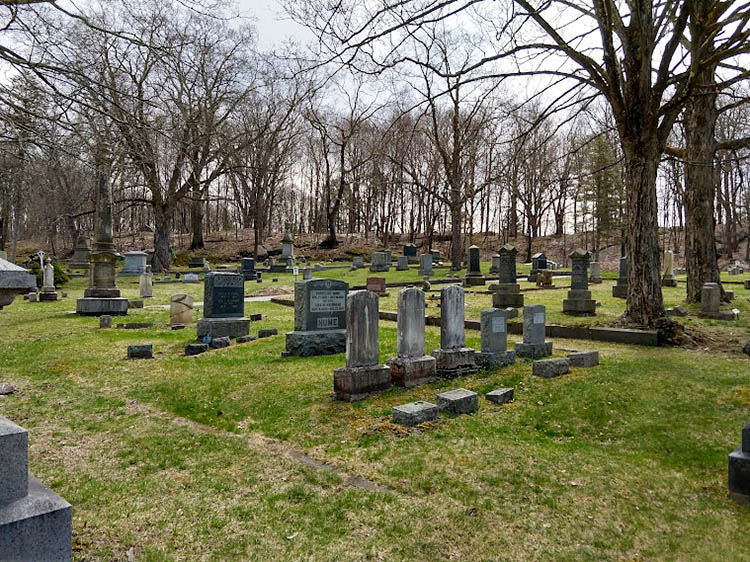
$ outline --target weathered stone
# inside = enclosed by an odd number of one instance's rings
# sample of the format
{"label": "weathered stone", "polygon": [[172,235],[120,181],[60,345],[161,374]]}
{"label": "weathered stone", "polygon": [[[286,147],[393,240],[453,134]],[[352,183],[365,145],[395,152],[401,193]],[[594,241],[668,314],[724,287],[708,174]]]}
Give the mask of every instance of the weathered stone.
{"label": "weathered stone", "polygon": [[128,308],[131,309],[143,309],[144,307],[144,301],[139,299],[128,299]]}
{"label": "weathered stone", "polygon": [[370,271],[375,272],[388,272],[390,269],[390,262],[388,258],[388,253],[383,251],[384,252],[375,252],[373,253],[370,267]]}
{"label": "weathered stone", "polygon": [[387,294],[386,287],[386,279],[381,277],[368,277],[366,281],[366,290],[374,293],[380,296],[384,296]]}
{"label": "weathered stone", "polygon": [[506,308],[508,307],[519,308],[523,307],[524,301],[524,296],[520,291],[520,287],[517,283],[516,270],[516,261],[517,249],[511,245],[505,245],[498,250],[499,261],[498,284],[490,287],[493,292],[492,299],[493,307],[498,308]]}
{"label": "weathered stone", "polygon": [[423,401],[418,401],[399,406],[393,407],[392,412],[392,423],[409,426],[415,426],[425,422],[433,421],[437,419],[439,414],[439,409],[437,405]]}
{"label": "weathered stone", "polygon": [[248,281],[257,280],[256,263],[255,259],[251,257],[243,257],[241,263],[240,272],[243,276],[244,280]]}
{"label": "weathered stone", "polygon": [[5,418],[0,417],[0,476],[0,506],[26,496],[28,491],[28,432],[24,429]]}
{"label": "weathered stone", "polygon": [[28,295],[30,291],[36,291],[36,278],[26,270],[4,259],[0,258],[0,311],[3,307],[12,303],[16,295],[22,294]]}
{"label": "weathered stone", "polygon": [[492,391],[486,394],[486,400],[499,404],[509,403],[513,401],[514,395],[514,388],[503,388],[496,390]]}
{"label": "weathered stone", "polygon": [[728,462],[728,485],[731,497],[735,500],[745,504],[750,503],[750,424],[746,424],[742,431],[742,444],[729,455]]}
{"label": "weathered stone", "polygon": [[467,273],[464,279],[464,284],[467,286],[481,286],[485,285],[485,279],[481,271],[480,262],[480,249],[476,246],[472,245],[468,250],[468,264]]}
{"label": "weathered stone", "polygon": [[185,347],[185,356],[191,356],[198,355],[204,353],[208,351],[208,345],[203,343],[188,343]]}
{"label": "weathered stone", "polygon": [[417,249],[416,245],[412,244],[405,244],[403,247],[403,255],[407,258],[407,262],[410,264],[414,263],[418,263]]}
{"label": "weathered stone", "polygon": [[116,327],[119,329],[126,329],[130,330],[139,329],[151,328],[155,324],[148,322],[136,322],[132,323],[118,323]]}
{"label": "weathered stone", "polygon": [[572,268],[571,289],[568,293],[568,298],[563,300],[563,313],[571,315],[582,316],[592,316],[596,314],[596,302],[591,297],[591,293],[588,289],[588,266],[590,258],[590,253],[581,249],[576,249],[570,255],[572,262]]}
{"label": "weathered stone", "polygon": [[496,254],[491,257],[491,266],[489,272],[491,274],[497,274],[499,273],[500,265],[500,254]]}
{"label": "weathered stone", "polygon": [[352,261],[353,267],[357,268],[357,269],[365,267],[364,266],[364,258],[361,256],[355,256]]}
{"label": "weathered stone", "polygon": [[673,307],[665,309],[668,316],[682,317],[686,317],[688,313],[686,309],[681,306]]}
{"label": "weathered stone", "polygon": [[671,287],[678,287],[678,282],[674,274],[673,256],[673,252],[670,250],[666,250],[664,258],[664,274],[662,278],[662,286]]}
{"label": "weathered stone", "polygon": [[176,294],[171,296],[170,301],[170,325],[184,325],[192,323],[193,319],[193,306],[194,302],[192,296],[185,294]]}
{"label": "weathered stone", "polygon": [[12,384],[8,383],[4,383],[0,382],[0,396],[5,396],[13,394],[16,392],[16,389]]}
{"label": "weathered stone", "polygon": [[251,336],[247,335],[249,336],[243,336],[239,337],[236,339],[236,343],[239,344],[248,343],[256,340],[257,339],[255,336]]}
{"label": "weathered stone", "polygon": [[54,283],[54,267],[48,257],[43,271],[43,284],[38,296],[40,302],[48,302],[57,301],[58,297]]}
{"label": "weathered stone", "polygon": [[701,303],[701,314],[710,313],[715,313],[719,312],[721,299],[721,289],[717,283],[704,283],[702,288]]}
{"label": "weathered stone", "polygon": [[89,269],[89,255],[91,251],[89,238],[82,234],[79,234],[75,245],[73,258],[70,264],[70,269]]}
{"label": "weathered stone", "polygon": [[519,312],[518,308],[508,307],[506,309],[505,307],[506,314],[507,319],[511,319],[520,317],[519,316]]}
{"label": "weathered stone", "polygon": [[724,292],[726,297],[731,303],[734,300],[735,294],[733,290],[726,290],[726,288]]}
{"label": "weathered stone", "polygon": [[214,349],[218,349],[228,347],[231,345],[231,341],[229,337],[225,336],[220,337],[216,337],[211,339],[209,346]]}
{"label": "weathered stone", "polygon": [[534,359],[547,356],[552,353],[552,342],[545,342],[546,322],[546,308],[542,305],[529,305],[524,308],[524,312],[523,339],[522,343],[516,343],[515,350],[517,356],[532,358]]}
{"label": "weathered stone", "polygon": [[434,350],[431,354],[436,360],[436,368],[438,376],[448,378],[464,375],[478,370],[475,357],[475,350],[465,347],[464,308],[464,289],[458,285],[450,285],[441,291],[441,349]]}
{"label": "weathered stone", "polygon": [[148,254],[146,252],[138,251],[132,251],[124,254],[125,262],[119,273],[119,276],[139,276],[146,271]]}
{"label": "weathered stone", "polygon": [[590,263],[591,272],[589,278],[589,282],[594,284],[598,284],[602,283],[600,264],[598,261],[595,261]]}
{"label": "weathered stone", "polygon": [[531,282],[535,282],[538,278],[540,272],[547,269],[547,257],[542,253],[537,253],[532,256],[532,263],[530,273],[528,279]]}
{"label": "weathered stone", "polygon": [[552,280],[552,271],[548,270],[539,270],[536,276],[536,286],[543,288],[555,288]]}
{"label": "weathered stone", "polygon": [[437,379],[435,369],[436,359],[425,354],[425,304],[424,293],[416,288],[405,288],[400,291],[398,296],[397,341],[398,357],[389,360],[387,364],[390,368],[393,382],[402,386],[411,387],[432,382]]}
{"label": "weathered stone", "polygon": [[433,255],[429,253],[422,255],[420,259],[420,268],[418,274],[422,277],[428,277],[434,275],[433,264]]}
{"label": "weathered stone", "polygon": [[465,414],[472,413],[478,410],[478,393],[461,388],[456,390],[447,391],[437,395],[437,405],[440,411],[444,411],[455,414]]}
{"label": "weathered stone", "polygon": [[196,256],[192,256],[189,262],[188,267],[192,269],[192,268],[196,268],[207,269],[208,267],[208,263],[204,257]]}
{"label": "weathered stone", "polygon": [[250,318],[200,318],[197,323],[197,338],[202,339],[207,336],[213,339],[223,337],[235,338],[248,335],[250,330]]}
{"label": "weathered stone", "polygon": [[282,356],[312,356],[333,354],[345,351],[346,341],[346,301],[349,287],[346,282],[329,279],[314,279],[295,283],[295,330],[286,334],[286,349]]}
{"label": "weathered stone", "polygon": [[485,368],[497,368],[513,364],[515,361],[515,352],[512,350],[507,350],[507,312],[504,310],[492,308],[481,312],[480,322],[481,338],[481,352],[475,354],[476,360],[479,365]]}
{"label": "weathered stone", "polygon": [[409,269],[409,265],[408,258],[407,256],[399,256],[397,259],[397,265],[396,270],[399,271],[405,271]]}
{"label": "weathered stone", "polygon": [[570,372],[570,364],[568,359],[553,358],[551,359],[534,360],[532,367],[532,375],[539,376],[545,378],[551,378],[563,375]]}
{"label": "weathered stone", "polygon": [[185,283],[200,283],[200,279],[197,273],[185,273],[182,277],[182,282]]}
{"label": "weathered stone", "polygon": [[314,331],[294,332],[290,332],[286,334],[285,351],[282,356],[293,356],[306,357],[335,354],[344,352],[346,347],[346,330],[312,330]]}
{"label": "weathered stone", "polygon": [[291,223],[287,222],[285,225],[285,231],[284,235],[282,239],[282,251],[280,257],[281,260],[284,261],[294,258],[294,239],[292,233]]}
{"label": "weathered stone", "polygon": [[585,368],[591,367],[599,365],[599,351],[578,351],[568,354],[567,356],[570,366]]}
{"label": "weathered stone", "polygon": [[153,276],[150,266],[146,266],[146,271],[140,276],[139,281],[139,293],[141,298],[151,298],[153,295]]}
{"label": "weathered stone", "polygon": [[186,325],[184,324],[171,324],[170,327],[171,330],[174,331],[182,330],[186,328]]}
{"label": "weathered stone", "polygon": [[103,315],[99,317],[100,323],[100,328],[103,329],[108,329],[112,327],[112,325],[113,317],[108,315]]}
{"label": "weathered stone", "polygon": [[616,285],[612,289],[612,293],[613,297],[626,299],[628,290],[628,263],[627,258],[624,256],[620,258],[619,271],[619,276]]}
{"label": "weathered stone", "polygon": [[303,275],[302,277],[303,281],[311,280],[313,277],[313,272],[312,268],[307,267],[302,270]]}
{"label": "weathered stone", "polygon": [[149,359],[153,358],[153,344],[144,344],[140,345],[128,345],[128,359]]}
{"label": "weathered stone", "polygon": [[252,313],[254,314],[250,314],[249,317],[252,322],[260,321],[263,319],[263,315],[260,313]]}
{"label": "weathered stone", "polygon": [[265,329],[259,330],[258,334],[258,338],[261,339],[273,336],[278,335],[278,330],[274,328],[275,329]]}
{"label": "weathered stone", "polygon": [[35,290],[35,292],[30,292],[28,295],[28,301],[32,303],[37,302],[38,298],[38,294]]}

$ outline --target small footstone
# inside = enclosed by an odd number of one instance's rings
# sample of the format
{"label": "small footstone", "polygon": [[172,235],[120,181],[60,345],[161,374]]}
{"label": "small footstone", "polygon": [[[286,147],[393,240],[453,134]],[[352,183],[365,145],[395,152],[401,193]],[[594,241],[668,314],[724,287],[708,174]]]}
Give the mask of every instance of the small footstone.
{"label": "small footstone", "polygon": [[278,330],[276,329],[262,329],[264,330],[259,330],[258,334],[258,338],[266,338],[272,336],[278,335]]}
{"label": "small footstone", "polygon": [[514,388],[504,388],[496,390],[487,393],[486,398],[488,400],[495,403],[500,404],[508,403],[512,402],[514,395]]}
{"label": "small footstone", "polygon": [[533,375],[545,378],[551,378],[563,375],[570,372],[570,364],[568,359],[553,358],[553,359],[538,360],[533,362],[532,373]]}
{"label": "small footstone", "polygon": [[579,351],[567,355],[570,366],[577,367],[591,367],[599,365],[599,351]]}
{"label": "small footstone", "polygon": [[171,330],[181,330],[186,328],[185,324],[173,324],[170,326]]}
{"label": "small footstone", "polygon": [[185,356],[191,356],[198,355],[208,351],[208,345],[201,343],[190,343],[185,346]]}
{"label": "small footstone", "polygon": [[251,342],[256,340],[257,338],[254,336],[241,336],[236,339],[236,344],[241,344]]}
{"label": "small footstone", "polygon": [[262,319],[262,314],[258,313],[256,314],[251,314],[250,316],[250,320],[253,321],[261,321]]}
{"label": "small footstone", "polygon": [[666,312],[668,316],[683,317],[687,316],[687,310],[681,306],[674,307],[668,308],[667,307]]}
{"label": "small footstone", "polygon": [[231,343],[230,339],[227,335],[222,337],[218,337],[214,338],[210,341],[209,346],[214,349],[218,349],[222,348],[229,347]]}
{"label": "small footstone", "polygon": [[437,402],[438,408],[442,411],[446,411],[455,414],[465,414],[472,413],[478,410],[478,397],[477,393],[464,389],[455,389],[437,395]]}
{"label": "small footstone", "polygon": [[437,405],[423,401],[418,401],[399,406],[393,407],[392,412],[392,423],[409,426],[415,426],[428,421],[432,421],[438,418],[439,410]]}
{"label": "small footstone", "polygon": [[14,394],[16,390],[14,386],[9,383],[0,383],[0,395],[9,395]]}
{"label": "small footstone", "polygon": [[725,290],[725,295],[726,297],[730,302],[734,300],[735,295],[733,290]]}
{"label": "small footstone", "polygon": [[139,299],[131,299],[133,300],[128,300],[128,308],[131,309],[140,309],[144,308],[144,301]]}
{"label": "small footstone", "polygon": [[277,283],[278,282],[278,278],[273,278],[272,281],[273,283]]}
{"label": "small footstone", "polygon": [[506,310],[507,316],[508,319],[513,318],[517,318],[519,315],[519,310],[516,308],[508,307],[504,310]]}
{"label": "small footstone", "polygon": [[148,359],[153,358],[153,344],[146,344],[144,345],[132,345],[128,346],[128,359]]}
{"label": "small footstone", "polygon": [[100,329],[104,329],[111,328],[112,326],[112,316],[106,315],[102,315],[104,316],[100,316]]}

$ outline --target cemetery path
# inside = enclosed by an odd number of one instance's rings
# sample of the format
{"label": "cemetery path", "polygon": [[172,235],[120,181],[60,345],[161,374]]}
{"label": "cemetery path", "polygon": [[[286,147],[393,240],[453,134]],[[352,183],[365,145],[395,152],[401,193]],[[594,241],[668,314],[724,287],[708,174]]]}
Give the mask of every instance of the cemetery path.
{"label": "cemetery path", "polygon": [[325,472],[337,474],[349,486],[367,491],[388,492],[396,492],[393,488],[388,487],[354,474],[350,474],[335,465],[316,459],[304,451],[290,446],[284,442],[255,433],[235,433],[207,425],[182,417],[173,415],[133,399],[123,397],[113,392],[96,387],[89,382],[74,375],[68,377],[77,384],[123,402],[126,410],[130,413],[158,419],[165,421],[203,433],[246,440],[255,448],[260,448],[277,455],[286,456],[305,466]]}

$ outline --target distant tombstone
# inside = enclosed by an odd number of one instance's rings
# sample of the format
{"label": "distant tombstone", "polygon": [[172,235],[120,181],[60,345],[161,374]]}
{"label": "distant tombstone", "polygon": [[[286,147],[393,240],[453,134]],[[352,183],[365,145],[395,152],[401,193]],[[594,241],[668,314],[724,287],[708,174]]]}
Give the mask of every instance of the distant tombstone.
{"label": "distant tombstone", "polygon": [[170,325],[185,325],[193,323],[193,314],[194,300],[191,295],[183,294],[176,294],[171,296],[170,301]]}
{"label": "distant tombstone", "polygon": [[441,259],[441,255],[439,250],[431,250],[428,254],[432,255],[433,261],[433,263],[439,263]]}
{"label": "distant tombstone", "polygon": [[198,275],[199,274],[191,273],[187,273],[182,276],[182,282],[185,283],[200,283],[200,279]]}
{"label": "distant tombstone", "polygon": [[391,384],[391,373],[389,367],[379,364],[379,315],[378,296],[370,291],[356,291],[347,296],[346,366],[334,370],[334,395],[336,399],[351,402],[362,399],[374,393],[390,390]]}
{"label": "distant tombstone", "polygon": [[0,415],[0,502],[0,561],[42,561],[69,562],[72,558],[72,509],[70,504],[41,483],[29,473],[28,452],[28,431]]}
{"label": "distant tombstone", "polygon": [[151,267],[147,265],[145,272],[140,276],[139,281],[139,293],[141,298],[151,298],[153,295],[153,275],[151,271]]}
{"label": "distant tombstone", "polygon": [[480,320],[481,340],[481,352],[476,354],[477,363],[486,368],[495,368],[513,364],[515,361],[515,351],[511,350],[507,350],[507,311],[495,308],[491,308],[481,312]]}
{"label": "distant tombstone", "polygon": [[146,269],[148,255],[146,252],[138,251],[124,253],[125,262],[118,275],[121,276],[140,276]]}
{"label": "distant tombstone", "polygon": [[43,273],[43,284],[39,294],[39,302],[49,302],[58,300],[58,296],[54,284],[54,267],[49,258],[47,258]]}
{"label": "distant tombstone", "polygon": [[406,288],[399,291],[398,298],[397,333],[397,350],[398,356],[387,361],[393,382],[402,386],[411,387],[432,382],[437,379],[436,374],[436,362],[435,358],[425,353],[425,299],[424,292],[417,288]]}
{"label": "distant tombstone", "polygon": [[255,259],[251,257],[243,257],[241,263],[241,272],[243,276],[246,281],[251,280],[257,280],[256,263]]}
{"label": "distant tombstone", "polygon": [[546,310],[544,305],[529,305],[523,308],[523,342],[515,344],[515,351],[517,356],[525,357],[535,359],[548,356],[552,354],[552,342],[545,342],[546,330]]}
{"label": "distant tombstone", "polygon": [[490,271],[489,269],[490,274],[497,274],[499,273],[500,265],[500,256],[499,254],[495,254],[491,259],[491,264]]}
{"label": "distant tombstone", "polygon": [[730,495],[732,499],[746,505],[750,503],[750,424],[746,424],[742,430],[741,445],[730,454],[728,460],[728,484]]}
{"label": "distant tombstone", "polygon": [[662,283],[661,283],[663,287],[678,287],[678,282],[674,273],[673,252],[670,250],[666,250],[664,258],[664,274],[662,278]]}
{"label": "distant tombstone", "polygon": [[590,253],[582,249],[575,249],[569,256],[572,261],[572,267],[571,288],[568,292],[568,298],[563,300],[563,313],[578,316],[592,316],[596,314],[596,301],[591,298],[591,292],[588,288],[588,266],[590,258]]}
{"label": "distant tombstone", "polygon": [[616,285],[612,289],[612,297],[627,299],[628,285],[628,263],[627,258],[623,256],[620,258],[619,275]]}
{"label": "distant tombstone", "polygon": [[189,262],[188,267],[192,269],[194,268],[207,269],[208,264],[204,257],[198,256],[192,256]]}
{"label": "distant tombstone", "polygon": [[347,324],[346,303],[349,287],[346,282],[332,279],[313,279],[295,283],[295,318],[294,331],[286,334],[286,349],[282,356],[316,356],[340,353],[346,350],[346,328]]}
{"label": "distant tombstone", "polygon": [[532,256],[532,262],[530,274],[528,278],[529,282],[535,282],[538,274],[542,270],[546,270],[548,267],[547,258],[545,254],[541,253],[537,253]]}
{"label": "distant tombstone", "polygon": [[451,378],[475,372],[477,367],[474,349],[465,346],[465,328],[464,324],[465,310],[464,289],[458,285],[450,285],[441,290],[441,329],[440,348],[432,351],[431,355],[436,358],[436,370],[439,377],[446,378]]}
{"label": "distant tombstone", "polygon": [[590,263],[590,267],[591,271],[589,278],[589,282],[593,284],[598,284],[602,283],[600,265],[601,264],[597,261]]}
{"label": "distant tombstone", "polygon": [[698,316],[702,318],[706,318],[722,320],[734,320],[738,317],[738,312],[735,308],[733,311],[720,311],[721,299],[721,288],[718,283],[704,283],[701,294],[701,309]]}
{"label": "distant tombstone", "polygon": [[517,249],[513,246],[508,244],[500,248],[498,252],[499,269],[498,273],[499,279],[499,283],[490,287],[493,291],[492,300],[494,308],[506,308],[508,307],[519,308],[523,307],[524,301],[524,296],[520,291],[520,287],[517,282],[516,271],[516,261]]}
{"label": "distant tombstone", "polygon": [[409,264],[418,263],[418,258],[417,249],[416,245],[412,244],[405,244],[403,248],[403,255],[406,257]]}
{"label": "distant tombstone", "polygon": [[388,272],[390,269],[390,262],[388,259],[388,254],[385,252],[374,252],[372,256],[372,261],[370,267],[370,271],[375,272]]}
{"label": "distant tombstone", "polygon": [[433,255],[428,253],[422,255],[420,259],[420,264],[419,275],[423,277],[428,277],[434,275],[433,264]]}
{"label": "distant tombstone", "polygon": [[359,269],[364,267],[364,258],[361,256],[355,256],[352,263],[354,267]]}
{"label": "distant tombstone", "polygon": [[464,286],[480,286],[485,285],[485,279],[481,271],[480,260],[480,248],[474,245],[472,245],[468,250],[468,267],[466,276],[464,278]]}
{"label": "distant tombstone", "polygon": [[212,339],[218,337],[228,337],[233,338],[249,335],[250,319],[244,316],[244,278],[241,274],[226,272],[210,272],[205,275],[204,294],[204,317],[197,321],[197,335],[199,340],[207,336]]}
{"label": "distant tombstone", "polygon": [[379,296],[387,296],[386,279],[379,277],[368,277],[366,281],[366,290],[376,293]]}
{"label": "distant tombstone", "polygon": [[286,223],[284,236],[282,240],[282,251],[279,259],[286,262],[294,258],[294,240],[293,236],[291,232],[291,223]]}
{"label": "distant tombstone", "polygon": [[541,270],[537,273],[536,284],[537,287],[546,288],[554,288],[553,279],[551,270]]}
{"label": "distant tombstone", "polygon": [[312,268],[306,267],[302,269],[303,275],[303,281],[311,280],[313,277],[313,272]]}
{"label": "distant tombstone", "polygon": [[397,265],[396,270],[399,271],[405,271],[409,269],[409,264],[408,257],[404,255],[405,256],[398,256],[397,261]]}
{"label": "distant tombstone", "polygon": [[74,254],[70,265],[71,269],[89,269],[89,256],[91,252],[91,248],[89,238],[79,233],[74,249]]}

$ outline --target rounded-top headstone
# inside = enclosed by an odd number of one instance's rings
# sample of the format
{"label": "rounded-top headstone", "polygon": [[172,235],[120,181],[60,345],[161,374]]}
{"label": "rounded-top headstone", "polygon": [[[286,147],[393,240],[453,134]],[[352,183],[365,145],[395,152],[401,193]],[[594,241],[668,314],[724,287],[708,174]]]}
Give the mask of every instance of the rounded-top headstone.
{"label": "rounded-top headstone", "polygon": [[421,357],[425,355],[425,301],[424,292],[417,288],[406,288],[399,291],[398,298],[397,334],[398,357]]}

